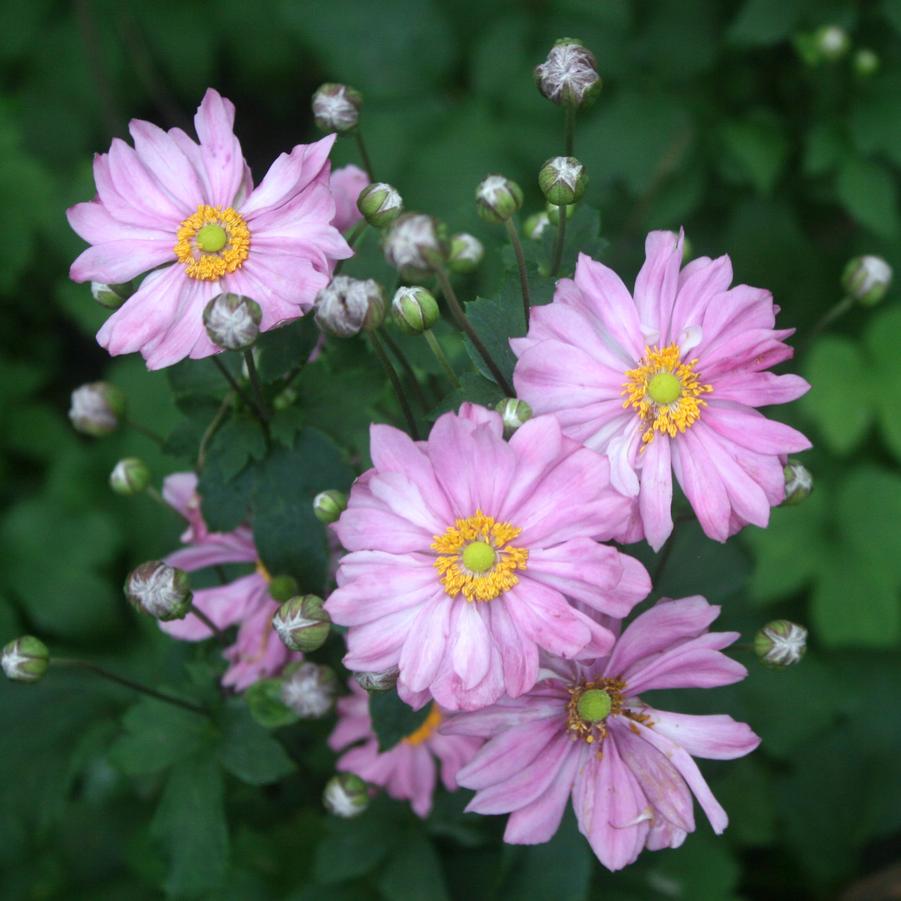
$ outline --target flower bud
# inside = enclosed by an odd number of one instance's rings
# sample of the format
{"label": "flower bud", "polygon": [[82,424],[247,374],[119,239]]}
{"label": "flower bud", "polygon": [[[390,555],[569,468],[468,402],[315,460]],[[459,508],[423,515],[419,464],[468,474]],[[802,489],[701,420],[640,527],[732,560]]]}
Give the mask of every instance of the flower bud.
{"label": "flower bud", "polygon": [[268,585],[269,594],[272,599],[280,603],[286,602],[296,595],[298,588],[297,582],[291,575],[281,575],[270,578]]}
{"label": "flower bud", "polygon": [[124,417],[125,407],[125,395],[118,387],[105,382],[96,382],[83,385],[72,392],[69,418],[77,431],[97,437],[108,434],[116,430]]}
{"label": "flower bud", "polygon": [[386,260],[406,278],[414,279],[427,275],[431,272],[433,265],[440,264],[446,256],[446,249],[439,234],[439,228],[435,219],[428,215],[416,213],[405,213],[398,217],[385,233],[383,243]]}
{"label": "flower bud", "polygon": [[321,130],[327,133],[337,132],[342,133],[349,132],[357,126],[363,96],[354,89],[343,84],[327,83],[320,86],[313,95],[312,107],[316,124]]}
{"label": "flower bud", "polygon": [[151,479],[151,472],[142,459],[130,457],[121,460],[116,464],[109,478],[110,486],[115,493],[125,496],[129,496],[141,493],[149,486]]}
{"label": "flower bud", "polygon": [[[548,203],[546,207],[546,214],[550,224],[557,226],[560,220],[561,207],[554,204]],[[567,220],[571,219],[576,209],[576,204],[570,204],[561,208],[565,213]]]}
{"label": "flower bud", "polygon": [[94,300],[103,307],[112,310],[118,309],[134,292],[134,285],[130,282],[122,284],[107,284],[99,282],[91,282],[91,290]]}
{"label": "flower bud", "polygon": [[434,326],[440,317],[438,304],[433,295],[423,287],[400,287],[394,295],[391,307],[393,320],[401,331],[407,334],[414,335],[421,334]]}
{"label": "flower bud", "polygon": [[377,329],[382,323],[385,313],[385,299],[381,286],[372,279],[363,280],[337,274],[327,287],[320,291],[315,303],[315,320],[320,329],[327,334],[339,337],[351,337],[362,331],[371,331]]}
{"label": "flower bud", "polygon": [[523,195],[522,189],[514,182],[501,175],[495,174],[486,177],[479,185],[476,192],[477,207],[479,214],[485,221],[495,224],[503,223],[511,217],[522,205]]}
{"label": "flower bud", "polygon": [[393,667],[387,670],[378,672],[357,672],[353,674],[354,678],[361,687],[368,692],[382,692],[394,689],[397,683],[399,672],[398,667]]}
{"label": "flower bud", "polygon": [[813,37],[813,45],[820,59],[831,62],[841,59],[847,52],[850,46],[850,38],[844,29],[835,25],[824,25],[815,31]]}
{"label": "flower bud", "polygon": [[386,227],[396,220],[403,211],[403,201],[398,191],[389,184],[379,182],[369,184],[360,194],[357,201],[357,207],[369,225],[380,229]]}
{"label": "flower bud", "polygon": [[283,675],[281,697],[284,704],[302,719],[318,719],[327,714],[334,705],[338,688],[338,681],[336,675],[329,667],[310,663],[300,663],[285,668]]}
{"label": "flower bud", "polygon": [[783,506],[793,506],[801,503],[809,496],[813,489],[813,477],[807,468],[795,460],[789,459],[784,467],[785,491]]}
{"label": "flower bud", "polygon": [[5,645],[0,653],[0,665],[5,676],[12,681],[31,683],[39,681],[45,674],[49,665],[49,652],[45,644],[36,637],[29,635],[25,635],[14,640]]}
{"label": "flower bud", "polygon": [[893,271],[891,267],[883,258],[873,255],[866,255],[854,258],[847,263],[842,276],[842,285],[849,296],[865,306],[873,306],[879,303],[884,297],[892,283]]}
{"label": "flower bud", "polygon": [[138,610],[164,622],[184,618],[190,609],[192,596],[188,574],[161,561],[150,561],[134,569],[127,578],[124,589],[127,600]]}
{"label": "flower bud", "polygon": [[333,489],[318,493],[313,500],[313,511],[319,521],[328,524],[337,521],[347,505],[347,497],[343,492]]}
{"label": "flower bud", "polygon": [[542,95],[556,104],[577,107],[589,106],[601,91],[602,81],[597,71],[597,66],[595,56],[577,40],[572,38],[562,38],[557,41],[551,49],[545,62],[537,66],[534,73],[537,86]]}
{"label": "flower bud", "polygon": [[532,417],[533,413],[531,406],[526,402],[517,398],[506,398],[497,403],[495,410],[502,416],[505,437],[509,438],[516,430]]}
{"label": "flower bud", "polygon": [[294,596],[283,603],[273,617],[273,626],[284,644],[292,651],[311,652],[320,648],[328,638],[331,622],[329,614],[323,609],[323,599],[315,595]]}
{"label": "flower bud", "polygon": [[208,336],[215,345],[226,350],[245,350],[252,346],[259,335],[262,311],[258,303],[250,298],[232,293],[225,293],[217,296],[208,302],[203,312],[203,321]]}
{"label": "flower bud", "polygon": [[354,773],[338,773],[330,779],[326,785],[323,795],[323,804],[329,813],[342,818],[352,818],[364,812],[369,804],[369,790],[367,784]]}
{"label": "flower bud", "polygon": [[468,274],[476,269],[484,257],[484,248],[481,242],[471,234],[465,233],[459,233],[451,237],[450,252],[448,263],[448,268],[453,272],[460,274]]}
{"label": "flower bud", "polygon": [[549,216],[547,212],[539,212],[531,215],[527,218],[523,226],[523,233],[528,239],[535,240],[539,240],[550,221]]}
{"label": "flower bud", "polygon": [[807,630],[803,627],[787,620],[776,620],[769,623],[757,632],[754,639],[754,651],[762,663],[769,668],[785,668],[800,662],[806,650]]}
{"label": "flower bud", "polygon": [[868,48],[861,48],[855,54],[853,58],[853,68],[856,75],[860,78],[868,78],[872,76],[879,70],[881,63],[880,59],[874,51]]}
{"label": "flower bud", "polygon": [[539,172],[539,185],[548,203],[558,206],[566,206],[576,203],[583,195],[588,181],[588,177],[583,165],[577,158],[559,156],[547,160]]}

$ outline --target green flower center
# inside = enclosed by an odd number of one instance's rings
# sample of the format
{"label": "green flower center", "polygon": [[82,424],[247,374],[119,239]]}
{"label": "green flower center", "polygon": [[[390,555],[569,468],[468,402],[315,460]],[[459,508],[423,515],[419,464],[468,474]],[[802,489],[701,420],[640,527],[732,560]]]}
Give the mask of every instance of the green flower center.
{"label": "green flower center", "polygon": [[215,223],[209,223],[200,228],[197,232],[195,240],[200,250],[210,253],[216,253],[224,248],[228,239],[227,232],[222,226]]}
{"label": "green flower center", "polygon": [[665,405],[673,403],[681,394],[682,386],[678,378],[671,373],[663,371],[653,376],[648,383],[647,393],[655,403]]}
{"label": "green flower center", "polygon": [[483,541],[473,541],[464,548],[462,555],[462,561],[465,568],[474,573],[484,573],[493,567],[497,558],[495,550],[491,545]]}
{"label": "green flower center", "polygon": [[585,723],[597,723],[605,719],[611,711],[612,703],[609,693],[602,689],[589,689],[579,696],[576,706],[577,714]]}

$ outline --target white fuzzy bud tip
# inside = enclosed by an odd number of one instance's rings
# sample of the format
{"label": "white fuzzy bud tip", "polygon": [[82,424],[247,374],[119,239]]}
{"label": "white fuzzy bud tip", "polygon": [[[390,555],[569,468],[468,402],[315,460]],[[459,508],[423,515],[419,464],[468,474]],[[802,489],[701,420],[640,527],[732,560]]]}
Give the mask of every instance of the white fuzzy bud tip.
{"label": "white fuzzy bud tip", "polygon": [[379,327],[384,319],[385,311],[385,301],[383,292],[378,283],[371,279],[365,280],[355,279],[348,276],[338,275],[333,278],[329,285],[320,292],[315,302],[315,321],[322,331],[328,334],[340,337],[351,337],[362,331],[370,331]]}
{"label": "white fuzzy bud tip", "polygon": [[369,803],[369,795],[368,788],[365,782],[353,773],[340,773],[331,778],[326,786],[323,796],[323,802],[326,809],[329,813],[342,818],[352,818],[364,812]]}
{"label": "white fuzzy bud tip", "polygon": [[39,681],[46,673],[49,663],[49,653],[45,644],[35,637],[27,635],[16,639],[5,645],[0,653],[0,665],[5,676],[12,681],[31,683]]}
{"label": "white fuzzy bud tip", "polygon": [[151,561],[138,567],[130,573],[125,586],[126,597],[133,606],[154,618],[163,621],[168,621],[185,618],[191,606],[191,595],[189,579],[186,573],[161,561]]}
{"label": "white fuzzy bud tip", "polygon": [[848,295],[866,307],[875,305],[883,299],[890,287],[893,279],[893,269],[883,258],[873,255],[864,255],[850,260],[846,266],[842,278],[843,286]]}
{"label": "white fuzzy bud tip", "polygon": [[243,350],[251,347],[259,335],[262,311],[259,305],[252,299],[237,294],[225,293],[213,298],[204,309],[203,316],[204,325],[211,342],[226,350]]}
{"label": "white fuzzy bud tip", "polygon": [[283,703],[302,719],[318,719],[328,713],[333,707],[337,693],[337,679],[333,671],[327,667],[311,663],[303,663],[286,675],[283,681],[281,695]]}
{"label": "white fuzzy bud tip", "polygon": [[600,91],[602,82],[596,67],[596,61],[592,53],[580,43],[572,40],[562,39],[553,46],[545,62],[535,68],[535,79],[541,93],[554,103],[578,107],[590,103]]}
{"label": "white fuzzy bud tip", "polygon": [[106,382],[95,382],[81,386],[72,393],[69,417],[77,431],[97,437],[111,433],[117,429],[124,414],[125,406],[125,396],[118,388]]}
{"label": "white fuzzy bud tip", "polygon": [[356,127],[359,117],[359,111],[362,105],[362,96],[355,90],[345,85],[337,84],[324,84],[314,93],[312,105],[315,120],[318,127],[325,132],[347,132]]}
{"label": "white fuzzy bud tip", "polygon": [[765,666],[776,668],[785,668],[799,663],[806,651],[807,637],[807,630],[803,627],[787,620],[776,620],[763,627],[756,635],[754,641],[754,651]]}

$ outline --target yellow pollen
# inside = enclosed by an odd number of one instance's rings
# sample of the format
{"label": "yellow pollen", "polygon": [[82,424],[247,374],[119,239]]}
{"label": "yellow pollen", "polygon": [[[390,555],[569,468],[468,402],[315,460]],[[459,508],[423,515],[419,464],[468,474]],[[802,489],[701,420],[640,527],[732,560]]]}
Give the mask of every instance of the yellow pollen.
{"label": "yellow pollen", "polygon": [[[574,740],[581,740],[598,748],[598,756],[607,732],[606,722],[610,717],[621,716],[631,720],[629,728],[634,728],[634,722],[640,722],[649,727],[653,725],[649,715],[624,706],[625,681],[621,678],[601,678],[588,682],[584,682],[569,687],[570,698],[566,705],[567,721],[567,731]],[[609,710],[602,719],[594,720],[591,715],[591,708],[598,692],[603,692],[609,699]]]}
{"label": "yellow pollen", "polygon": [[[516,538],[522,530],[509,523],[499,522],[477,510],[473,516],[458,520],[441,535],[436,535],[431,547],[441,555],[433,563],[441,574],[441,581],[447,594],[453,599],[462,593],[468,602],[478,601],[483,602],[491,601],[518,583],[517,570],[525,570],[529,553],[527,549],[509,546],[509,542]],[[488,566],[484,565],[489,559],[488,550],[494,555]],[[470,569],[466,563],[474,564],[476,568]],[[475,550],[467,552],[470,547]]]}
{"label": "yellow pollen", "polygon": [[416,730],[405,737],[402,742],[415,746],[418,746],[428,739],[432,734],[440,725],[442,721],[442,715],[437,705],[433,704],[426,718],[423,722]]}
{"label": "yellow pollen", "polygon": [[216,280],[239,269],[248,257],[251,240],[250,230],[242,216],[232,208],[222,208],[201,204],[195,213],[185,219],[179,226],[174,252],[178,261],[184,264],[186,274],[194,280]]}
{"label": "yellow pollen", "polygon": [[261,560],[256,561],[256,572],[263,577],[267,584],[271,581],[271,576],[268,570]]}
{"label": "yellow pollen", "polygon": [[646,426],[642,439],[643,446],[649,444],[659,431],[673,438],[679,433],[684,432],[700,418],[701,408],[707,404],[702,395],[714,391],[711,385],[701,383],[695,369],[698,359],[682,362],[678,345],[674,343],[661,349],[657,346],[645,348],[645,354],[639,366],[625,373],[627,380],[623,386],[624,408],[632,407]]}

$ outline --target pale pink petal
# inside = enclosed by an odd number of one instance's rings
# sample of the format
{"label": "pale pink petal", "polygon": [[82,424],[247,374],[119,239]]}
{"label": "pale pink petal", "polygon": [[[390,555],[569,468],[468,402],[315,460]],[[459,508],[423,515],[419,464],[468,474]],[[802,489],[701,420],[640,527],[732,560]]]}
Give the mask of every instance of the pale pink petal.
{"label": "pale pink petal", "polygon": [[413,623],[411,630],[404,637],[399,663],[401,673],[406,684],[414,691],[425,689],[434,678],[445,654],[450,634],[450,614],[453,603],[467,603],[461,600],[455,602],[442,593],[433,600],[423,606]]}
{"label": "pale pink petal", "polygon": [[[590,620],[570,606],[559,592],[532,580],[520,579],[520,583],[506,593],[505,598],[507,610],[524,637],[553,654],[567,658],[577,656],[593,638]],[[608,636],[607,646],[612,645],[612,636]]]}
{"label": "pale pink petal", "polygon": [[723,403],[712,404],[704,414],[704,423],[722,436],[740,446],[759,453],[781,455],[800,452],[811,448],[811,442],[798,431],[782,423],[768,419],[757,411],[741,406]]}
{"label": "pale pink petal", "polygon": [[333,171],[330,178],[330,187],[335,199],[336,209],[333,224],[339,231],[345,231],[355,225],[363,218],[357,206],[357,200],[362,190],[371,182],[366,172],[354,165],[348,165]]}
{"label": "pale pink petal", "polygon": [[674,713],[643,707],[639,710],[651,717],[654,731],[664,736],[693,756],[710,759],[733,759],[744,756],[757,748],[761,740],[747,724],[735,721],[732,717],[725,715],[705,715],[699,716]]}
{"label": "pale pink petal", "polygon": [[208,203],[213,206],[228,207],[233,204],[244,179],[244,160],[239,142],[233,131],[235,112],[234,105],[212,88],[208,88],[195,116],[194,123],[201,147],[201,157],[206,173],[209,190]]}
{"label": "pale pink petal", "polygon": [[670,316],[676,297],[679,281],[679,274],[683,253],[683,235],[665,231],[653,231],[646,237],[645,248],[646,259],[637,276],[633,295],[640,322],[645,329],[656,332],[658,337],[655,342],[663,346],[669,343],[666,337],[669,333]]}
{"label": "pale pink petal", "polygon": [[646,539],[654,551],[659,551],[672,532],[673,524],[671,512],[672,494],[672,473],[670,449],[670,439],[667,435],[658,433],[650,443],[644,446],[641,456],[641,470],[639,506]]}
{"label": "pale pink petal", "polygon": [[732,280],[733,272],[730,258],[725,255],[713,260],[706,257],[694,259],[686,265],[680,274],[678,291],[671,315],[668,340],[673,340],[671,336],[677,336],[687,327],[699,325],[703,322],[706,309],[717,301],[720,295],[727,290]]}
{"label": "pale pink petal", "polygon": [[172,136],[157,126],[147,121],[133,119],[128,124],[138,158],[165,189],[179,207],[185,217],[191,215],[204,201],[204,189],[194,167]]}
{"label": "pale pink petal", "polygon": [[98,281],[109,284],[117,284],[126,282],[162,264],[174,260],[173,241],[169,239],[138,240],[129,238],[124,240],[116,240],[94,245],[84,250],[72,264],[69,273],[70,278],[77,282]]}
{"label": "pale pink petal", "polygon": [[730,536],[730,519],[731,507],[726,489],[718,472],[710,466],[702,447],[692,433],[693,429],[689,429],[671,443],[672,465],[678,481],[691,505],[706,535],[722,543]]}

